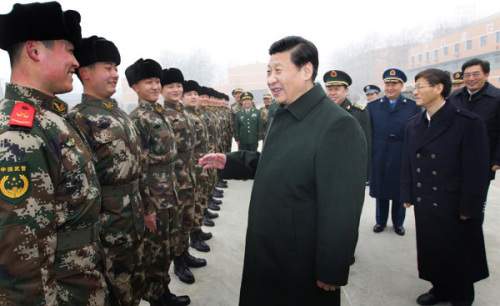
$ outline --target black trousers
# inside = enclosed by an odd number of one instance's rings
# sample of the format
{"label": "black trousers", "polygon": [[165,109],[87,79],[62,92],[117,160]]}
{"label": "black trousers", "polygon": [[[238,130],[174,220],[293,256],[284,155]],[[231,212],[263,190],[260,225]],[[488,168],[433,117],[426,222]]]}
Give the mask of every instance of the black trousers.
{"label": "black trousers", "polygon": [[447,285],[432,283],[433,287],[431,291],[435,296],[443,300],[451,301],[456,305],[472,305],[475,296],[474,287],[474,283],[467,283],[459,284]]}

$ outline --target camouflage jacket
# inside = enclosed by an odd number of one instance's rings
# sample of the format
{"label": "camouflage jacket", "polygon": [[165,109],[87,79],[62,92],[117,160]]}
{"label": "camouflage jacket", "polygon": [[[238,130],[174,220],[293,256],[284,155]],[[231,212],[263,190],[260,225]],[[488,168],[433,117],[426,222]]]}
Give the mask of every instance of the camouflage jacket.
{"label": "camouflage jacket", "polygon": [[[145,179],[140,180],[141,151],[137,132],[133,123],[125,112],[119,108],[118,103],[113,99],[103,100],[83,93],[81,104],[76,105],[69,113],[69,117],[74,121],[90,145],[96,161],[95,165],[102,191],[102,215],[103,233],[101,237],[105,246],[130,243],[141,238],[144,231],[143,205],[141,199],[141,194],[145,195],[146,200],[150,200],[147,183]],[[118,192],[113,189],[116,187],[128,187]]]}
{"label": "camouflage jacket", "polygon": [[[104,305],[107,298],[107,289],[103,279],[101,250],[97,241],[100,207],[100,189],[90,151],[78,132],[67,119],[67,103],[31,88],[7,83],[5,99],[0,101],[0,272],[0,305],[55,305],[59,301],[82,305],[89,304]],[[86,240],[82,233],[89,234]],[[34,115],[28,112],[34,109]],[[74,280],[72,285],[68,280]]]}
{"label": "camouflage jacket", "polygon": [[201,114],[200,110],[190,107],[186,107],[186,112],[191,115],[195,127],[196,137],[194,153],[195,163],[195,171],[197,177],[208,177],[207,171],[203,169],[203,166],[199,165],[198,162],[199,159],[208,152],[208,143],[209,139],[207,127],[205,121],[201,118]]}
{"label": "camouflage jacket", "polygon": [[196,139],[196,135],[194,125],[191,118],[187,115],[183,105],[179,103],[175,105],[165,101],[164,106],[164,114],[166,118],[171,124],[175,133],[175,140],[178,151],[177,159],[175,163],[175,170],[179,189],[189,189],[195,187],[194,166],[194,150]]}
{"label": "camouflage jacket", "polygon": [[217,149],[217,138],[216,123],[215,119],[210,110],[208,107],[204,107],[199,109],[199,110],[201,114],[201,118],[205,121],[207,128],[208,135],[209,139],[208,144],[209,153],[214,153],[218,152]]}
{"label": "camouflage jacket", "polygon": [[150,200],[145,202],[145,213],[148,215],[158,210],[176,206],[178,202],[176,190],[176,177],[174,171],[174,163],[177,158],[177,149],[175,141],[175,135],[169,122],[164,118],[163,114],[164,110],[162,106],[156,103],[153,104],[144,100],[139,100],[139,106],[129,114],[139,132],[143,157],[142,172],[148,183]]}

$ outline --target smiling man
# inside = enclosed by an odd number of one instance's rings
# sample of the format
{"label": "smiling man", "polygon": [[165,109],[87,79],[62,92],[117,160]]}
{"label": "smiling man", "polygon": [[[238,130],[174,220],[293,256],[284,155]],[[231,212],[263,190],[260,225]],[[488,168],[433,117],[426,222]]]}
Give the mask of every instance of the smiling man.
{"label": "smiling man", "polygon": [[457,106],[470,111],[480,116],[483,120],[486,126],[489,141],[490,163],[491,170],[490,177],[492,181],[495,177],[495,171],[500,169],[500,89],[489,83],[488,80],[490,69],[490,62],[479,59],[472,59],[462,64],[462,70],[465,86],[463,89],[454,91],[449,97],[449,100]]}
{"label": "smiling man", "polygon": [[331,101],[319,84],[314,84],[318,67],[318,52],[313,43],[300,37],[290,36],[275,42],[269,49],[271,57],[268,65],[267,83],[279,106],[269,130],[262,153],[245,151],[223,154],[208,154],[199,161],[207,167],[224,168],[223,177],[239,179],[254,178],[254,185],[250,202],[243,274],[240,295],[240,306],[255,305],[268,306],[283,305],[340,305],[340,287],[347,284],[350,262],[356,245],[359,221],[364,197],[367,158],[366,153],[366,141],[361,128],[354,118]]}
{"label": "smiling man", "polygon": [[118,79],[118,66],[121,61],[120,54],[114,43],[101,37],[92,36],[82,40],[82,45],[76,50],[75,55],[80,64],[77,74],[83,85],[82,102],[71,109],[70,116],[88,141],[96,159],[95,163],[101,189],[101,241],[105,250],[107,262],[106,266],[107,270],[106,276],[110,282],[113,295],[124,305],[139,305],[141,297],[140,289],[144,277],[142,260],[143,256],[144,215],[141,194],[148,193],[147,181],[139,182],[141,171],[140,165],[141,153],[138,136],[133,122],[119,106],[117,101],[111,98],[115,92]]}

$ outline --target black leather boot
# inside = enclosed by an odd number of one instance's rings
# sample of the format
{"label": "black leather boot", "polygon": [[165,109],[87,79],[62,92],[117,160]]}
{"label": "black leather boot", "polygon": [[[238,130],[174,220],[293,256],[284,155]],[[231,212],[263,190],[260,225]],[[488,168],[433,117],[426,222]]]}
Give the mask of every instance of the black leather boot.
{"label": "black leather boot", "polygon": [[209,240],[213,237],[212,233],[208,232],[204,232],[202,230],[200,236],[202,240],[206,241]]}
{"label": "black leather boot", "polygon": [[181,255],[174,258],[174,272],[179,278],[182,282],[189,284],[194,284],[195,280],[194,276],[187,266],[182,255]]}
{"label": "black leather boot", "polygon": [[223,194],[215,191],[213,191],[212,196],[212,197],[217,198],[222,198],[224,197]]}
{"label": "black leather boot", "polygon": [[187,266],[190,267],[197,268],[206,266],[207,264],[206,260],[201,258],[197,258],[191,255],[188,251],[189,250],[185,250],[182,254],[181,256],[182,256]]}
{"label": "black leather boot", "polygon": [[[201,234],[201,230],[197,230],[190,233],[190,246],[201,252],[209,252],[210,250],[210,248],[204,241],[201,237],[200,234]],[[189,267],[189,264],[187,262],[186,263]]]}
{"label": "black leather boot", "polygon": [[210,212],[206,207],[204,210],[204,215],[211,219],[219,218],[217,217],[220,216],[216,213]]}
{"label": "black leather boot", "polygon": [[209,199],[209,203],[211,200],[214,204],[218,205],[221,205],[222,203],[222,201],[217,199],[216,199],[211,195]]}
{"label": "black leather boot", "polygon": [[190,300],[189,296],[185,295],[181,296],[176,296],[175,294],[171,293],[168,287],[166,289],[165,287],[165,292],[162,298],[165,306],[185,306],[189,305],[191,301]]}
{"label": "black leather boot", "polygon": [[215,211],[219,211],[220,209],[221,208],[212,201],[209,201],[208,206],[208,208]]}
{"label": "black leather boot", "polygon": [[204,226],[211,227],[215,226],[214,220],[213,222],[211,219],[204,215],[202,215],[202,219],[203,223]]}
{"label": "black leather boot", "polygon": [[214,188],[214,192],[223,194],[224,192],[224,191],[220,189]]}

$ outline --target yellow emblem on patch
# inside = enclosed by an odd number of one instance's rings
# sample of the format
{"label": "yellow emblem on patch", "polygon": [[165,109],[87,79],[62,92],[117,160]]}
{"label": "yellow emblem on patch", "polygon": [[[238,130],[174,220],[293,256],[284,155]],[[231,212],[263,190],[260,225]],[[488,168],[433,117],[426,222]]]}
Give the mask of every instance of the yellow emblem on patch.
{"label": "yellow emblem on patch", "polygon": [[176,105],[175,108],[177,111],[181,111],[182,109],[183,108],[179,105]]}
{"label": "yellow emblem on patch", "polygon": [[391,70],[390,73],[391,76],[395,76],[396,75],[396,71],[395,70]]}
{"label": "yellow emblem on patch", "polygon": [[332,70],[334,71],[331,71],[330,75],[332,76],[330,77],[337,77],[337,75],[336,71]]}
{"label": "yellow emblem on patch", "polygon": [[110,101],[104,101],[103,100],[102,105],[105,107],[109,109],[113,109],[114,108],[114,104]]}
{"label": "yellow emblem on patch", "polygon": [[67,109],[67,107],[66,103],[60,101],[54,100],[52,105],[52,109],[59,113],[65,113]]}
{"label": "yellow emblem on patch", "polygon": [[17,204],[23,200],[29,195],[31,188],[31,184],[29,167],[27,163],[2,163],[0,166],[0,197],[6,201],[13,204]]}
{"label": "yellow emblem on patch", "polygon": [[455,76],[455,78],[459,78],[460,77],[460,73],[456,73]]}
{"label": "yellow emblem on patch", "polygon": [[155,109],[157,111],[155,112],[161,113],[163,110],[161,106],[157,105]]}

